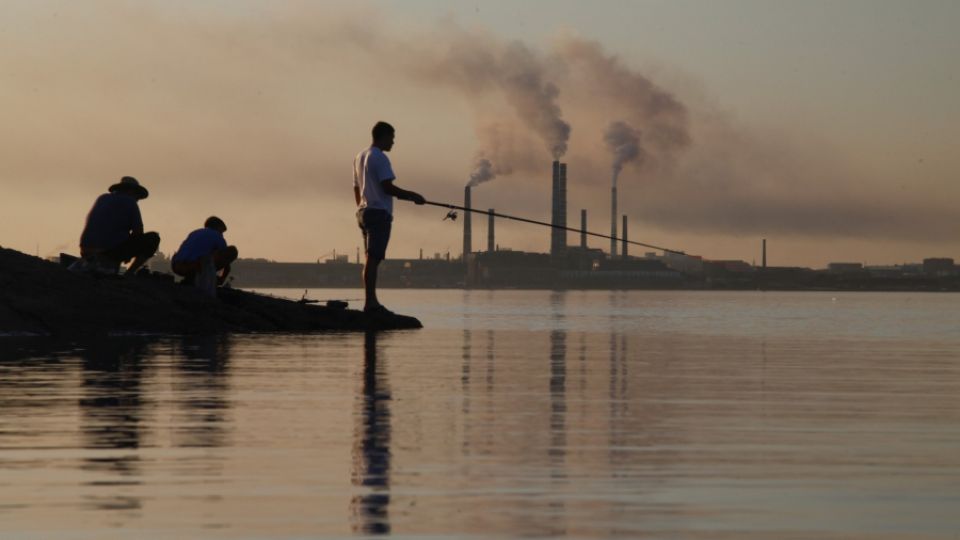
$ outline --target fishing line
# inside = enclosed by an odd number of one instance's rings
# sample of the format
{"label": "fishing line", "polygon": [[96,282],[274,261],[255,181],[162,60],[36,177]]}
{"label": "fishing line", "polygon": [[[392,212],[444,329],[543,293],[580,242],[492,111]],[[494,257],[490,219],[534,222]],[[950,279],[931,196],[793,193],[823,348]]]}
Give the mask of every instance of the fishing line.
{"label": "fishing line", "polygon": [[611,236],[545,222],[526,218],[460,206],[452,204],[430,201],[425,201],[425,204],[445,208],[465,211],[506,219],[543,226],[549,227],[606,239],[649,248],[680,255],[685,255],[685,252],[641,242],[619,238],[615,238]]}

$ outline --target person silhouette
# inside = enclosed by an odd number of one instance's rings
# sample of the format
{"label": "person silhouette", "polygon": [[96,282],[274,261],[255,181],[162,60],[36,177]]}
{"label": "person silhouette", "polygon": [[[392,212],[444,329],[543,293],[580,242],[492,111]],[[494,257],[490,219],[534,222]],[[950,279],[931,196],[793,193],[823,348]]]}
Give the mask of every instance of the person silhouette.
{"label": "person silhouette", "polygon": [[120,182],[110,186],[107,193],[100,195],[88,213],[80,241],[81,260],[70,268],[75,271],[117,274],[121,263],[132,260],[125,275],[132,275],[154,255],[159,247],[160,237],[156,232],[144,232],[144,228],[138,202],[148,197],[149,193],[134,177],[124,176]]}
{"label": "person silhouette", "polygon": [[357,220],[363,236],[366,257],[362,275],[365,292],[365,302],[363,310],[367,313],[392,315],[379,301],[376,292],[377,277],[379,264],[384,260],[392,226],[393,197],[411,201],[419,205],[425,204],[425,198],[416,192],[405,190],[394,184],[395,176],[389,159],[386,154],[394,147],[395,129],[390,124],[381,121],[376,123],[372,130],[372,144],[357,155],[354,161],[354,193],[357,206]]}
{"label": "person silhouette", "polygon": [[216,295],[216,286],[224,283],[231,270],[231,265],[238,257],[238,249],[234,246],[228,246],[223,235],[227,229],[225,222],[216,216],[210,216],[204,223],[204,227],[193,231],[188,235],[172,258],[171,263],[172,270],[178,275],[183,276],[185,283],[192,284],[206,294],[212,296]]}

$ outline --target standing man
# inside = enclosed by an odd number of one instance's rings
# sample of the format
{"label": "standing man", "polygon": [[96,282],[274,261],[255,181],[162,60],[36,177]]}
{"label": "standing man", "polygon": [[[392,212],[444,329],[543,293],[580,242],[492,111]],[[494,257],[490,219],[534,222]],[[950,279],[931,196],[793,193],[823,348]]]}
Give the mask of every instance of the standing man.
{"label": "standing man", "polygon": [[357,218],[364,240],[366,257],[362,275],[365,289],[364,313],[393,314],[379,303],[376,294],[376,286],[378,267],[384,258],[391,231],[392,221],[393,197],[411,201],[422,206],[426,201],[420,194],[402,189],[394,184],[395,176],[390,161],[385,153],[390,151],[394,145],[395,129],[390,124],[381,121],[376,123],[372,130],[372,145],[357,155],[354,162],[354,192],[357,205]]}
{"label": "standing man", "polygon": [[99,196],[88,214],[80,242],[81,254],[82,259],[76,267],[70,267],[78,271],[90,271],[117,274],[120,263],[132,260],[125,275],[132,275],[157,251],[161,237],[155,232],[144,232],[144,228],[138,202],[148,197],[149,193],[134,177],[124,176],[120,182],[110,186],[107,193]]}

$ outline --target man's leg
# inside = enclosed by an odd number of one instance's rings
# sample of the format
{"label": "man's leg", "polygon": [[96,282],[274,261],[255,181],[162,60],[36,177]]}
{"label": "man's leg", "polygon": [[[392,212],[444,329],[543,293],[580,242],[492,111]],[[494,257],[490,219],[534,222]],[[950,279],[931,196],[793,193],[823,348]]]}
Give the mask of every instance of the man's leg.
{"label": "man's leg", "polygon": [[160,237],[155,231],[142,234],[132,234],[120,245],[100,253],[96,259],[117,264],[134,259],[124,275],[132,275],[154,255],[159,247]]}
{"label": "man's leg", "polygon": [[363,270],[363,279],[365,291],[365,298],[364,311],[370,311],[380,306],[376,293],[376,287],[378,271],[378,267],[382,259],[374,257],[368,253],[366,257],[365,264]]}
{"label": "man's leg", "polygon": [[159,246],[160,240],[159,234],[155,232],[148,232],[141,235],[131,237],[133,256],[133,260],[124,275],[132,275],[150,259],[156,252]]}
{"label": "man's leg", "polygon": [[221,285],[225,282],[231,271],[231,263],[235,261],[238,257],[238,249],[234,246],[229,246],[226,248],[215,252],[213,256],[216,269],[218,274],[217,283]]}
{"label": "man's leg", "polygon": [[183,277],[182,283],[190,285],[194,284],[196,276],[200,271],[201,267],[199,261],[191,261],[187,262],[181,261],[172,262],[171,268],[175,274]]}
{"label": "man's leg", "polygon": [[385,210],[366,209],[361,216],[361,228],[364,234],[366,257],[363,273],[363,277],[365,293],[365,300],[364,311],[370,311],[382,308],[377,297],[376,290],[379,264],[385,259],[385,254],[390,235],[392,218]]}
{"label": "man's leg", "polygon": [[196,276],[194,286],[207,296],[216,297],[217,281],[217,272],[213,256],[209,255],[203,257],[199,260],[200,270]]}

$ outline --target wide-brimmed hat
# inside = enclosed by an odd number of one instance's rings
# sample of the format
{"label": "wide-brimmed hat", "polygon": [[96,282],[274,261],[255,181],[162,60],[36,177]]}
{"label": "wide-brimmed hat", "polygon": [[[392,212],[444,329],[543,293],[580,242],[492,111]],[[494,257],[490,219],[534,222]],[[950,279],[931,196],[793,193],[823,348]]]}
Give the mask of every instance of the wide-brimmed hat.
{"label": "wide-brimmed hat", "polygon": [[124,176],[119,183],[114,184],[109,187],[108,190],[111,194],[117,191],[122,191],[130,194],[134,196],[138,199],[146,199],[149,195],[149,191],[138,182],[136,178],[129,176]]}

